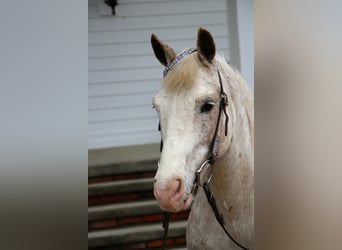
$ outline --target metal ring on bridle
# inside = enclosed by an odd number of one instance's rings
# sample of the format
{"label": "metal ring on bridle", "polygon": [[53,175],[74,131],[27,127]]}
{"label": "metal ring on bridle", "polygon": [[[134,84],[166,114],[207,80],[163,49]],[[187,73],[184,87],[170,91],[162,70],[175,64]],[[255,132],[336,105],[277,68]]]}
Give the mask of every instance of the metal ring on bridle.
{"label": "metal ring on bridle", "polygon": [[200,170],[197,170],[196,174],[197,182],[199,186],[203,187],[203,184],[206,182],[206,183],[210,183],[211,180],[213,175],[213,167],[212,169],[209,177],[207,181],[204,181],[205,182],[201,183],[201,174],[203,170],[204,170],[206,166],[210,166],[212,167],[211,163],[210,165],[210,160],[205,160],[207,161],[204,161],[199,169]]}

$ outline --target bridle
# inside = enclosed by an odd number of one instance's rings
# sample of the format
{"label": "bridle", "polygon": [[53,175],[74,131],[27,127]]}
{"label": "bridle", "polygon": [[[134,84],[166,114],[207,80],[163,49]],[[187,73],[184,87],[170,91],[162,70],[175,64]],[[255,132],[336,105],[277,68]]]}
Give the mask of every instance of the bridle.
{"label": "bridle", "polygon": [[[227,236],[238,246],[242,249],[248,250],[248,249],[235,240],[225,227],[225,223],[223,215],[219,212],[214,194],[210,188],[210,183],[212,179],[213,175],[213,167],[214,163],[219,157],[219,148],[221,140],[219,135],[219,131],[221,116],[222,112],[225,116],[225,137],[228,133],[228,125],[229,117],[226,111],[226,106],[228,106],[228,99],[227,95],[224,90],[221,75],[219,69],[217,68],[218,75],[220,87],[220,97],[219,112],[215,130],[213,138],[211,144],[211,148],[208,154],[207,159],[203,162],[199,168],[196,173],[196,178],[193,185],[192,192],[197,193],[198,186],[202,187],[206,195],[208,201],[213,211],[218,222],[221,226]],[[169,71],[173,69],[175,65],[185,57],[197,51],[197,49],[188,49],[183,52],[174,59],[165,69],[163,73],[165,77]],[[163,245],[162,249],[166,249],[166,241],[168,232],[169,220],[169,212],[164,212],[163,226],[164,230]],[[211,166],[211,172],[209,176],[206,180],[202,181],[201,173],[205,170]],[[162,152],[163,146],[163,142],[161,139],[160,147],[160,151]],[[161,129],[160,124],[159,122],[158,128],[159,132]]]}

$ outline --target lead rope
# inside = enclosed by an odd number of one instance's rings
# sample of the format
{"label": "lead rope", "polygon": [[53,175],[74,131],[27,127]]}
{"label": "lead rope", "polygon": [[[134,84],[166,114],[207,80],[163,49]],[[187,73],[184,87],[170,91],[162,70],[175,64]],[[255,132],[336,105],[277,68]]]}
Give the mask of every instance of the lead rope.
{"label": "lead rope", "polygon": [[169,220],[170,218],[169,213],[164,211],[163,216],[163,225],[164,233],[163,240],[162,249],[165,250],[166,248],[166,243],[168,231],[169,225]]}

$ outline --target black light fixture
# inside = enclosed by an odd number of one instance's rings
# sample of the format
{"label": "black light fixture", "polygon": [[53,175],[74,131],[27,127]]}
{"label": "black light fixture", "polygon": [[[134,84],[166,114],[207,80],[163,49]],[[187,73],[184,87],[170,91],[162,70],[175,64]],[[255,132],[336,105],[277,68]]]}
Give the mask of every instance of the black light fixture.
{"label": "black light fixture", "polygon": [[118,5],[117,0],[107,0],[103,1],[110,7],[111,7],[112,11],[113,16],[114,15],[116,14],[115,7]]}

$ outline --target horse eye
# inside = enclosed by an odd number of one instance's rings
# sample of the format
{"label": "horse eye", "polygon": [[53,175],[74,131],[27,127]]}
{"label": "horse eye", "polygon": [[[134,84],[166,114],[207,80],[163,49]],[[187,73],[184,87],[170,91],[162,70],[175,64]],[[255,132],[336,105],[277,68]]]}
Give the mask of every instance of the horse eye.
{"label": "horse eye", "polygon": [[201,113],[205,113],[211,111],[212,107],[213,109],[214,103],[210,102],[205,102],[201,107]]}

